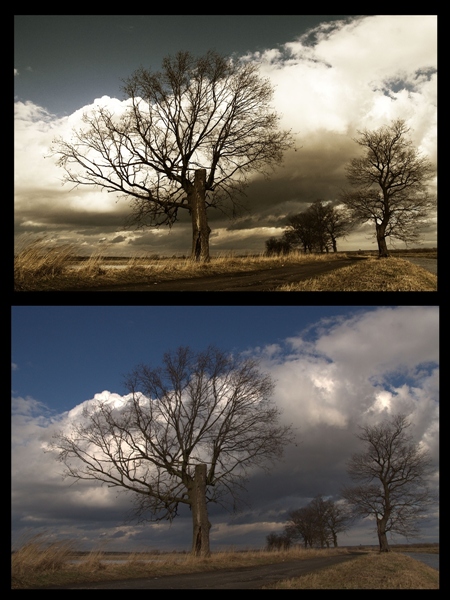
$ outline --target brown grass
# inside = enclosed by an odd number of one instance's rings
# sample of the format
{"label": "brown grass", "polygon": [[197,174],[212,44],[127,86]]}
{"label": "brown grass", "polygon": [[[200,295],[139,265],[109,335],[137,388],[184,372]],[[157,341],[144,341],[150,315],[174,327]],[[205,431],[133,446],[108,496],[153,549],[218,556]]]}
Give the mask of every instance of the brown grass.
{"label": "brown grass", "polygon": [[251,551],[241,552],[231,551],[213,552],[209,558],[196,558],[189,554],[175,553],[133,553],[121,555],[113,554],[112,559],[126,559],[123,564],[109,563],[107,553],[95,549],[89,553],[76,552],[75,543],[70,541],[58,542],[49,542],[45,535],[36,536],[25,542],[12,556],[12,587],[17,589],[47,587],[70,584],[147,577],[157,577],[165,575],[207,571],[228,568],[276,563],[289,559],[304,559],[325,554],[348,554],[348,549],[339,549],[320,550],[297,548],[286,551],[267,552],[263,551]]}
{"label": "brown grass", "polygon": [[[15,291],[44,291],[87,288],[92,289],[105,285],[135,283],[147,283],[153,279],[164,280],[173,280],[189,277],[198,277],[279,267],[289,264],[303,264],[307,262],[327,261],[344,258],[345,254],[304,255],[296,252],[286,256],[272,257],[262,255],[239,257],[231,253],[224,253],[212,258],[209,263],[196,263],[187,258],[160,258],[153,256],[135,256],[119,261],[112,261],[106,256],[96,252],[81,261],[77,255],[75,245],[52,245],[45,236],[30,242],[26,238],[20,245],[14,260],[14,281]],[[120,269],[110,267],[118,264],[122,265]]]}
{"label": "brown grass", "polygon": [[280,286],[276,291],[396,291],[437,291],[437,276],[420,267],[415,265],[404,259],[391,257],[387,259],[369,258],[350,266],[341,268],[332,272],[301,282]]}
{"label": "brown grass", "polygon": [[31,241],[23,240],[14,259],[14,281],[16,290],[25,290],[35,281],[47,282],[61,276],[66,272],[67,266],[75,256],[75,246],[70,244],[60,245],[51,245],[45,236]]}
{"label": "brown grass", "polygon": [[397,553],[382,554],[374,552],[336,566],[324,568],[317,572],[300,577],[279,582],[269,587],[277,589],[439,589],[439,572],[424,564],[410,557]]}
{"label": "brown grass", "polygon": [[[323,549],[306,549],[297,546],[286,551],[264,551],[250,550],[242,552],[232,550],[213,552],[209,558],[197,558],[185,553],[140,552],[119,554],[111,554],[95,548],[90,552],[77,552],[75,541],[68,540],[55,542],[44,533],[24,541],[18,550],[12,554],[12,588],[19,589],[41,588],[91,582],[121,580],[145,577],[159,577],[165,575],[210,571],[219,569],[268,564],[297,559],[301,560],[326,555],[348,554],[349,548]],[[275,584],[275,588],[318,589],[330,588],[339,589],[362,588],[395,589],[434,589],[438,587],[438,572],[397,552],[380,555],[375,548],[369,548],[370,552],[341,565],[322,569],[320,572]],[[419,551],[440,550],[437,545],[427,548],[421,545]],[[122,564],[108,562],[108,558],[125,560]],[[404,551],[412,551],[416,546],[410,545],[404,547]]]}

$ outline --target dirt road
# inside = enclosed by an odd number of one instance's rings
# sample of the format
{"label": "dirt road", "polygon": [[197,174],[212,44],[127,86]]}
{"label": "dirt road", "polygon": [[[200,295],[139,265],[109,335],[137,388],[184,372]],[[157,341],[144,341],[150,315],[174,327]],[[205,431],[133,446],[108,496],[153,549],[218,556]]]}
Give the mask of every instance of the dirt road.
{"label": "dirt road", "polygon": [[195,292],[204,291],[271,291],[283,284],[302,281],[349,265],[362,258],[351,258],[333,259],[329,261],[308,262],[302,265],[287,265],[283,267],[245,272],[170,280],[152,281],[126,284],[115,284],[92,288],[88,290],[84,289],[68,290],[66,291],[90,291],[121,292],[126,291],[135,292],[139,291],[148,292],[174,292],[191,291]]}
{"label": "dirt road", "polygon": [[281,580],[299,576],[353,559],[362,553],[351,553],[351,554],[313,558],[304,560],[292,560],[280,563],[264,565],[253,567],[242,567],[234,570],[226,569],[215,571],[164,576],[157,578],[152,577],[139,579],[69,585],[62,587],[46,588],[50,589],[130,589],[134,590],[141,589],[258,589]]}

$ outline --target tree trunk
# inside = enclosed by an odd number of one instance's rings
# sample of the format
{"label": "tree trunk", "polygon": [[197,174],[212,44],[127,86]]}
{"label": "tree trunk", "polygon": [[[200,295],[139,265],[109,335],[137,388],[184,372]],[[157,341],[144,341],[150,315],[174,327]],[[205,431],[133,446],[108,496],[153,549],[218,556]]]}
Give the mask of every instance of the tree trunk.
{"label": "tree trunk", "polygon": [[194,187],[191,194],[190,203],[193,233],[191,260],[201,262],[209,262],[210,258],[209,251],[209,238],[211,230],[208,225],[207,219],[205,199],[206,195],[206,169],[197,169],[195,172]]}
{"label": "tree trunk", "polygon": [[390,552],[389,544],[388,544],[386,532],[385,528],[386,526],[386,519],[377,519],[377,530],[379,541],[379,546],[380,552]]}
{"label": "tree trunk", "polygon": [[382,222],[381,224],[376,223],[376,228],[377,240],[379,252],[379,258],[384,258],[389,257],[389,253],[387,247],[385,233],[386,229],[386,225]]}
{"label": "tree trunk", "polygon": [[190,496],[193,522],[193,532],[192,555],[206,557],[210,555],[209,536],[209,532],[211,525],[208,519],[206,500],[206,464],[200,464],[195,466],[195,472],[193,484],[189,491]]}

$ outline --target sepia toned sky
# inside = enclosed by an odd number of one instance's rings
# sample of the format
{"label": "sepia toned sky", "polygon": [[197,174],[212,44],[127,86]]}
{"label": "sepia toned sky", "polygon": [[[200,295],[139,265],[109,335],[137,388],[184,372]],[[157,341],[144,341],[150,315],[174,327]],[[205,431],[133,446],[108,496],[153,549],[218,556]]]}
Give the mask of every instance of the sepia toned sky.
{"label": "sepia toned sky", "polygon": [[[171,526],[168,522],[139,524],[127,520],[131,497],[93,482],[74,482],[62,478],[63,467],[47,449],[55,431],[65,431],[76,422],[81,408],[97,397],[118,404],[126,393],[122,378],[140,363],[159,366],[164,352],[185,344],[201,351],[211,344],[223,350],[259,359],[261,370],[275,380],[273,400],[281,411],[281,422],[294,426],[296,440],[285,449],[284,458],[275,464],[269,473],[252,468],[238,512],[232,514],[219,505],[209,505],[212,550],[230,548],[263,548],[267,534],[282,532],[289,511],[306,505],[318,493],[338,501],[341,487],[349,482],[345,464],[353,453],[364,450],[356,436],[362,424],[375,424],[399,412],[406,413],[412,423],[410,433],[432,455],[433,475],[428,483],[434,494],[439,490],[439,312],[437,306],[87,306],[14,306],[12,310],[12,539],[15,544],[26,536],[44,532],[55,539],[74,539],[86,549],[102,547],[110,551],[165,550],[190,550],[192,525],[189,510],[182,510]],[[377,544],[374,521],[356,521],[348,533],[339,535],[339,545]],[[420,523],[420,542],[439,541],[438,503],[431,506]]]}
{"label": "sepia toned sky", "polygon": [[[209,213],[212,255],[229,250],[239,253],[264,251],[265,239],[282,234],[287,216],[305,210],[314,200],[335,201],[346,184],[345,165],[360,152],[354,140],[358,130],[379,128],[397,118],[406,119],[414,145],[435,163],[437,148],[437,16],[417,15],[267,15],[182,16],[120,15],[87,16],[15,15],[14,55],[15,147],[15,233],[18,238],[46,234],[50,240],[75,243],[83,254],[99,251],[114,255],[132,255],[141,253],[188,254],[191,240],[189,216],[185,214],[172,229],[127,230],[125,222],[130,209],[128,200],[96,189],[61,187],[62,172],[48,152],[54,137],[68,136],[73,128],[79,126],[84,109],[100,104],[118,110],[126,99],[121,90],[122,81],[141,66],[158,71],[165,56],[186,49],[200,56],[210,49],[257,62],[262,76],[269,78],[274,87],[274,106],[281,116],[281,127],[293,130],[297,149],[286,153],[284,163],[268,180],[256,175],[251,180],[242,214],[233,220],[219,211]],[[375,248],[372,227],[363,226],[338,243],[338,249]],[[436,246],[436,220],[433,215],[421,234],[423,246]]]}

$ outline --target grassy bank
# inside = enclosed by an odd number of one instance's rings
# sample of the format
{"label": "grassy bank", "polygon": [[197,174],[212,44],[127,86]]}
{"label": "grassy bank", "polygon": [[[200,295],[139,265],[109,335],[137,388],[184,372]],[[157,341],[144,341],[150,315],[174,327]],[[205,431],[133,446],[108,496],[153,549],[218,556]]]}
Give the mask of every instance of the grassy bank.
{"label": "grassy bank", "polygon": [[414,264],[405,259],[391,257],[386,259],[369,258],[350,266],[301,282],[280,286],[277,291],[379,291],[437,291],[437,276]]}
{"label": "grassy bank", "polygon": [[351,561],[332,567],[327,567],[315,573],[307,574],[301,577],[282,581],[268,587],[276,589],[439,589],[439,572],[411,557],[395,552],[384,554],[374,552],[369,554],[358,557]]}

